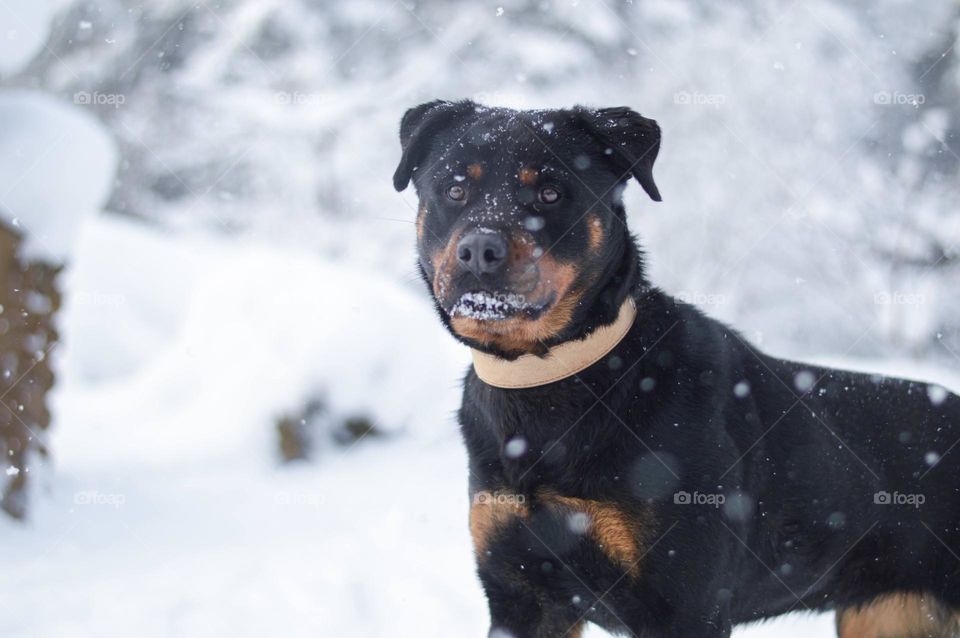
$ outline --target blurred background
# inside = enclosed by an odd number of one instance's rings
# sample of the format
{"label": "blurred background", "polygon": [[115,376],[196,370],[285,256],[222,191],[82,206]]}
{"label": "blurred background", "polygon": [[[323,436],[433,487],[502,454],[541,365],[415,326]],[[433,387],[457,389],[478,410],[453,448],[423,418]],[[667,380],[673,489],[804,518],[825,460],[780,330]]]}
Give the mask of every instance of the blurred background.
{"label": "blurred background", "polygon": [[[452,415],[469,355],[440,328],[414,267],[414,194],[393,192],[390,178],[399,157],[397,126],[405,108],[438,97],[517,107],[628,105],[659,122],[665,133],[655,173],[665,201],[655,205],[634,185],[626,193],[629,221],[647,252],[651,279],[666,290],[737,326],[749,340],[774,354],[917,377],[960,389],[960,3],[955,1],[753,0],[724,4],[699,0],[533,0],[456,2],[432,0],[0,0],[0,450],[5,457],[0,535],[0,636],[118,635],[482,636],[486,605],[475,578],[466,526],[466,462]],[[829,617],[792,618],[738,633],[744,636],[832,635]]]}

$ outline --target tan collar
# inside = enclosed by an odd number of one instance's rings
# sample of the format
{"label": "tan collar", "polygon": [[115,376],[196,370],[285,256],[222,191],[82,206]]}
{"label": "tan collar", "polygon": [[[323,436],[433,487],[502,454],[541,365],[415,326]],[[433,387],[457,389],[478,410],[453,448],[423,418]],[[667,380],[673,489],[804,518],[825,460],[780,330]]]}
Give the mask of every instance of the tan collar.
{"label": "tan collar", "polygon": [[565,342],[551,348],[545,357],[528,354],[511,361],[472,349],[474,369],[479,378],[489,385],[500,388],[517,389],[537,387],[561,380],[584,370],[600,360],[619,344],[633,325],[636,315],[635,301],[629,297],[621,306],[617,319],[611,324],[598,328],[583,340]]}

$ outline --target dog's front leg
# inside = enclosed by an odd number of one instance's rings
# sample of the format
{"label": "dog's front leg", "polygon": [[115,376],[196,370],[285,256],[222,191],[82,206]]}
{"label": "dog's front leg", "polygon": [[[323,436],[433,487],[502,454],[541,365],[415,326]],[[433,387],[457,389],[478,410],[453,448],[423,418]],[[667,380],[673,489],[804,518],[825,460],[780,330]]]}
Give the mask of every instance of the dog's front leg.
{"label": "dog's front leg", "polygon": [[630,630],[633,635],[638,637],[677,638],[730,638],[732,631],[732,624],[727,606],[723,604],[719,609],[715,608],[711,611],[703,611],[699,613],[694,609],[680,611],[675,619],[662,631],[650,631],[649,626],[631,626]]}
{"label": "dog's front leg", "polygon": [[[583,628],[583,622],[573,608],[565,608],[552,604],[537,596],[536,591],[527,583],[520,580],[509,582],[488,574],[480,573],[488,600],[491,622],[489,638],[580,638]],[[507,576],[505,580],[512,580],[512,576]]]}
{"label": "dog's front leg", "polygon": [[[698,619],[690,619],[692,620],[683,621],[670,628],[668,632],[664,634],[663,638],[729,638],[732,632],[732,625],[728,622],[719,624]],[[643,636],[646,634],[640,633],[636,633],[637,636]]]}
{"label": "dog's front leg", "polygon": [[632,599],[620,600],[616,618],[623,626],[622,633],[635,638],[730,638],[732,631],[732,621],[728,602],[713,603],[709,598],[687,589],[682,597],[670,597],[669,601],[663,598],[653,589],[638,588],[633,591]]}

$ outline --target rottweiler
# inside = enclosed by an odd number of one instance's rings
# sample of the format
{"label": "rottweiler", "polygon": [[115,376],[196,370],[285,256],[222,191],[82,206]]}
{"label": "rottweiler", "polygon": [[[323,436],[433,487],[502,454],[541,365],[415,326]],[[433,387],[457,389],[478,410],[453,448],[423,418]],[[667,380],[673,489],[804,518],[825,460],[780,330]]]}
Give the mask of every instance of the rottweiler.
{"label": "rottweiler", "polygon": [[637,239],[628,229],[622,194],[632,177],[655,202],[661,199],[652,171],[662,139],[659,124],[626,107],[526,111],[486,107],[470,101],[432,101],[407,110],[399,126],[402,154],[393,181],[399,191],[413,181],[420,201],[416,222],[419,271],[449,332],[473,350],[474,362],[466,374],[458,417],[469,458],[469,521],[479,577],[488,599],[491,637],[579,636],[587,622],[631,636],[701,638],[729,636],[733,626],[796,611],[835,611],[841,637],[960,637],[960,398],[935,385],[775,359],[754,348],[736,331],[650,285]]}

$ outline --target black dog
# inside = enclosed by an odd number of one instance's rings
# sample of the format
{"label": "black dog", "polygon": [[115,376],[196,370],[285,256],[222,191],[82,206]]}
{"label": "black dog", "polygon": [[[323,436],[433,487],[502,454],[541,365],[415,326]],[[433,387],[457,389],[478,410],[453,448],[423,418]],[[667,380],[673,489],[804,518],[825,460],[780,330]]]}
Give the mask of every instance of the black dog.
{"label": "black dog", "polygon": [[402,158],[393,180],[400,191],[413,179],[421,202],[417,222],[420,271],[450,332],[475,350],[475,366],[467,373],[459,418],[470,459],[471,531],[496,637],[577,636],[586,621],[635,636],[729,637],[732,626],[799,610],[836,610],[841,637],[957,636],[960,605],[960,449],[960,399],[935,386],[777,360],[756,351],[734,331],[649,285],[636,241],[627,229],[621,194],[631,174],[655,201],[660,199],[651,171],[661,142],[658,124],[626,108],[519,111],[437,100],[408,110],[401,123]]}

